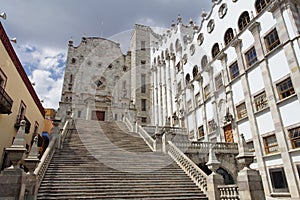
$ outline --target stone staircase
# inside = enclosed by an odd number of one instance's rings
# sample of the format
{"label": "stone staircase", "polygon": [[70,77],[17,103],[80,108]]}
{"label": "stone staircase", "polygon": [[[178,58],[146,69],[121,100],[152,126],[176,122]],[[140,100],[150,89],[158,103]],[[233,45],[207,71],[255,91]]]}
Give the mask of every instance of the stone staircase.
{"label": "stone staircase", "polygon": [[120,122],[103,122],[78,120],[75,124],[77,129],[72,131],[67,135],[62,149],[56,151],[46,173],[39,189],[37,199],[208,199],[205,195],[173,161],[170,157],[161,153],[152,152],[142,139],[135,133],[130,133],[124,123]]}

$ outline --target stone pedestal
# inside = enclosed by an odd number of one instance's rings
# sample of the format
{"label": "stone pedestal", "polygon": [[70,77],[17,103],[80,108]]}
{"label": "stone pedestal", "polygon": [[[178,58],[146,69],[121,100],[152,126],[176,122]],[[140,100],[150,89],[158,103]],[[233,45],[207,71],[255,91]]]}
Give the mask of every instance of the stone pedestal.
{"label": "stone pedestal", "polygon": [[0,176],[0,199],[6,199],[8,200],[13,199],[11,200],[20,199],[24,199],[25,191],[25,185],[26,175],[23,171],[22,169],[16,169],[10,168],[12,169],[5,169]]}
{"label": "stone pedestal", "polygon": [[221,175],[214,172],[212,174],[207,177],[207,195],[209,200],[220,200],[220,192],[217,187],[219,185],[224,185],[224,180],[222,176]]}
{"label": "stone pedestal", "polygon": [[252,153],[249,152],[245,139],[243,135],[241,135],[239,147],[239,154],[236,158],[243,169],[239,173],[238,171],[237,184],[239,189],[239,195],[240,199],[245,200],[265,200],[265,196],[263,187],[261,177],[258,171],[254,170],[249,167],[252,162],[254,157]]}
{"label": "stone pedestal", "polygon": [[262,183],[261,177],[258,171],[246,168],[245,168],[238,173],[237,181],[237,184],[239,189],[239,193],[240,199],[247,200],[265,200],[265,196]]}
{"label": "stone pedestal", "polygon": [[163,135],[160,133],[155,133],[155,150],[158,152],[162,152],[163,150],[163,139],[162,141]]}
{"label": "stone pedestal", "polygon": [[209,159],[207,163],[206,164],[208,167],[212,172],[207,178],[207,189],[208,199],[211,200],[220,200],[220,192],[218,189],[218,185],[224,185],[224,181],[223,177],[219,174],[216,173],[217,169],[219,168],[221,163],[217,160],[214,149],[214,147],[215,146],[211,145],[209,151]]}

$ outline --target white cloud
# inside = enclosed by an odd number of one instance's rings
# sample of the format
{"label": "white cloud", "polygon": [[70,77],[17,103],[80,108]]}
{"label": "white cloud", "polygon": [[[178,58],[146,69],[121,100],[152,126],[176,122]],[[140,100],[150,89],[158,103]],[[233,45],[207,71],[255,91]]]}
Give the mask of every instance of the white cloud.
{"label": "white cloud", "polygon": [[19,58],[28,74],[30,81],[35,83],[34,88],[40,99],[43,100],[43,106],[46,108],[58,108],[58,103],[60,99],[62,87],[63,79],[63,74],[65,66],[65,62],[66,58],[65,54],[62,50],[50,48],[37,48],[36,46],[27,44],[25,45],[18,46],[18,54]]}
{"label": "white cloud", "polygon": [[43,100],[43,106],[46,108],[58,108],[58,103],[60,100],[61,93],[63,81],[63,77],[59,78],[60,79],[55,80],[51,78],[51,73],[48,71],[38,69],[33,71],[31,76],[28,76],[30,80],[35,83],[34,89],[35,89],[40,99]]}

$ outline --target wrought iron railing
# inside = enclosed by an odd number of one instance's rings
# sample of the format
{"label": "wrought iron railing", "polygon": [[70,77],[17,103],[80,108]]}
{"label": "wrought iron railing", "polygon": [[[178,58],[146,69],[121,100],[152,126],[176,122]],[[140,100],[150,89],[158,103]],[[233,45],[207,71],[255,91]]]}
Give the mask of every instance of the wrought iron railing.
{"label": "wrought iron railing", "polygon": [[220,200],[237,200],[241,199],[239,197],[238,186],[236,185],[220,185],[219,184],[218,189],[220,192]]}
{"label": "wrought iron railing", "polygon": [[11,113],[11,109],[13,104],[13,101],[3,88],[0,85],[0,113],[3,114],[9,114]]}
{"label": "wrought iron railing", "polygon": [[191,160],[179,149],[170,141],[168,141],[169,146],[168,147],[168,153],[172,158],[182,169],[195,183],[206,195],[207,193],[207,175]]}

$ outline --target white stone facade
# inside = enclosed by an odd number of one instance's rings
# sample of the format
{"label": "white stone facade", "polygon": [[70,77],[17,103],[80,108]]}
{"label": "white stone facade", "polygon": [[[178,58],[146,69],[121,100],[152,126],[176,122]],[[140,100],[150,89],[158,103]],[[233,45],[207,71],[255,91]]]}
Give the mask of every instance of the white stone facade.
{"label": "white stone facade", "polygon": [[173,126],[187,127],[191,140],[202,141],[239,142],[239,134],[244,134],[250,149],[255,150],[256,162],[251,166],[260,171],[266,196],[295,198],[300,199],[300,116],[300,75],[299,71],[300,53],[300,2],[295,0],[252,0],[248,1],[234,0],[214,0],[211,12],[202,12],[202,20],[198,28],[191,20],[188,25],[184,25],[179,15],[177,26],[173,23],[170,29],[163,34],[158,42],[152,43],[151,58],[151,64],[153,84],[153,125],[163,126],[169,123]]}

